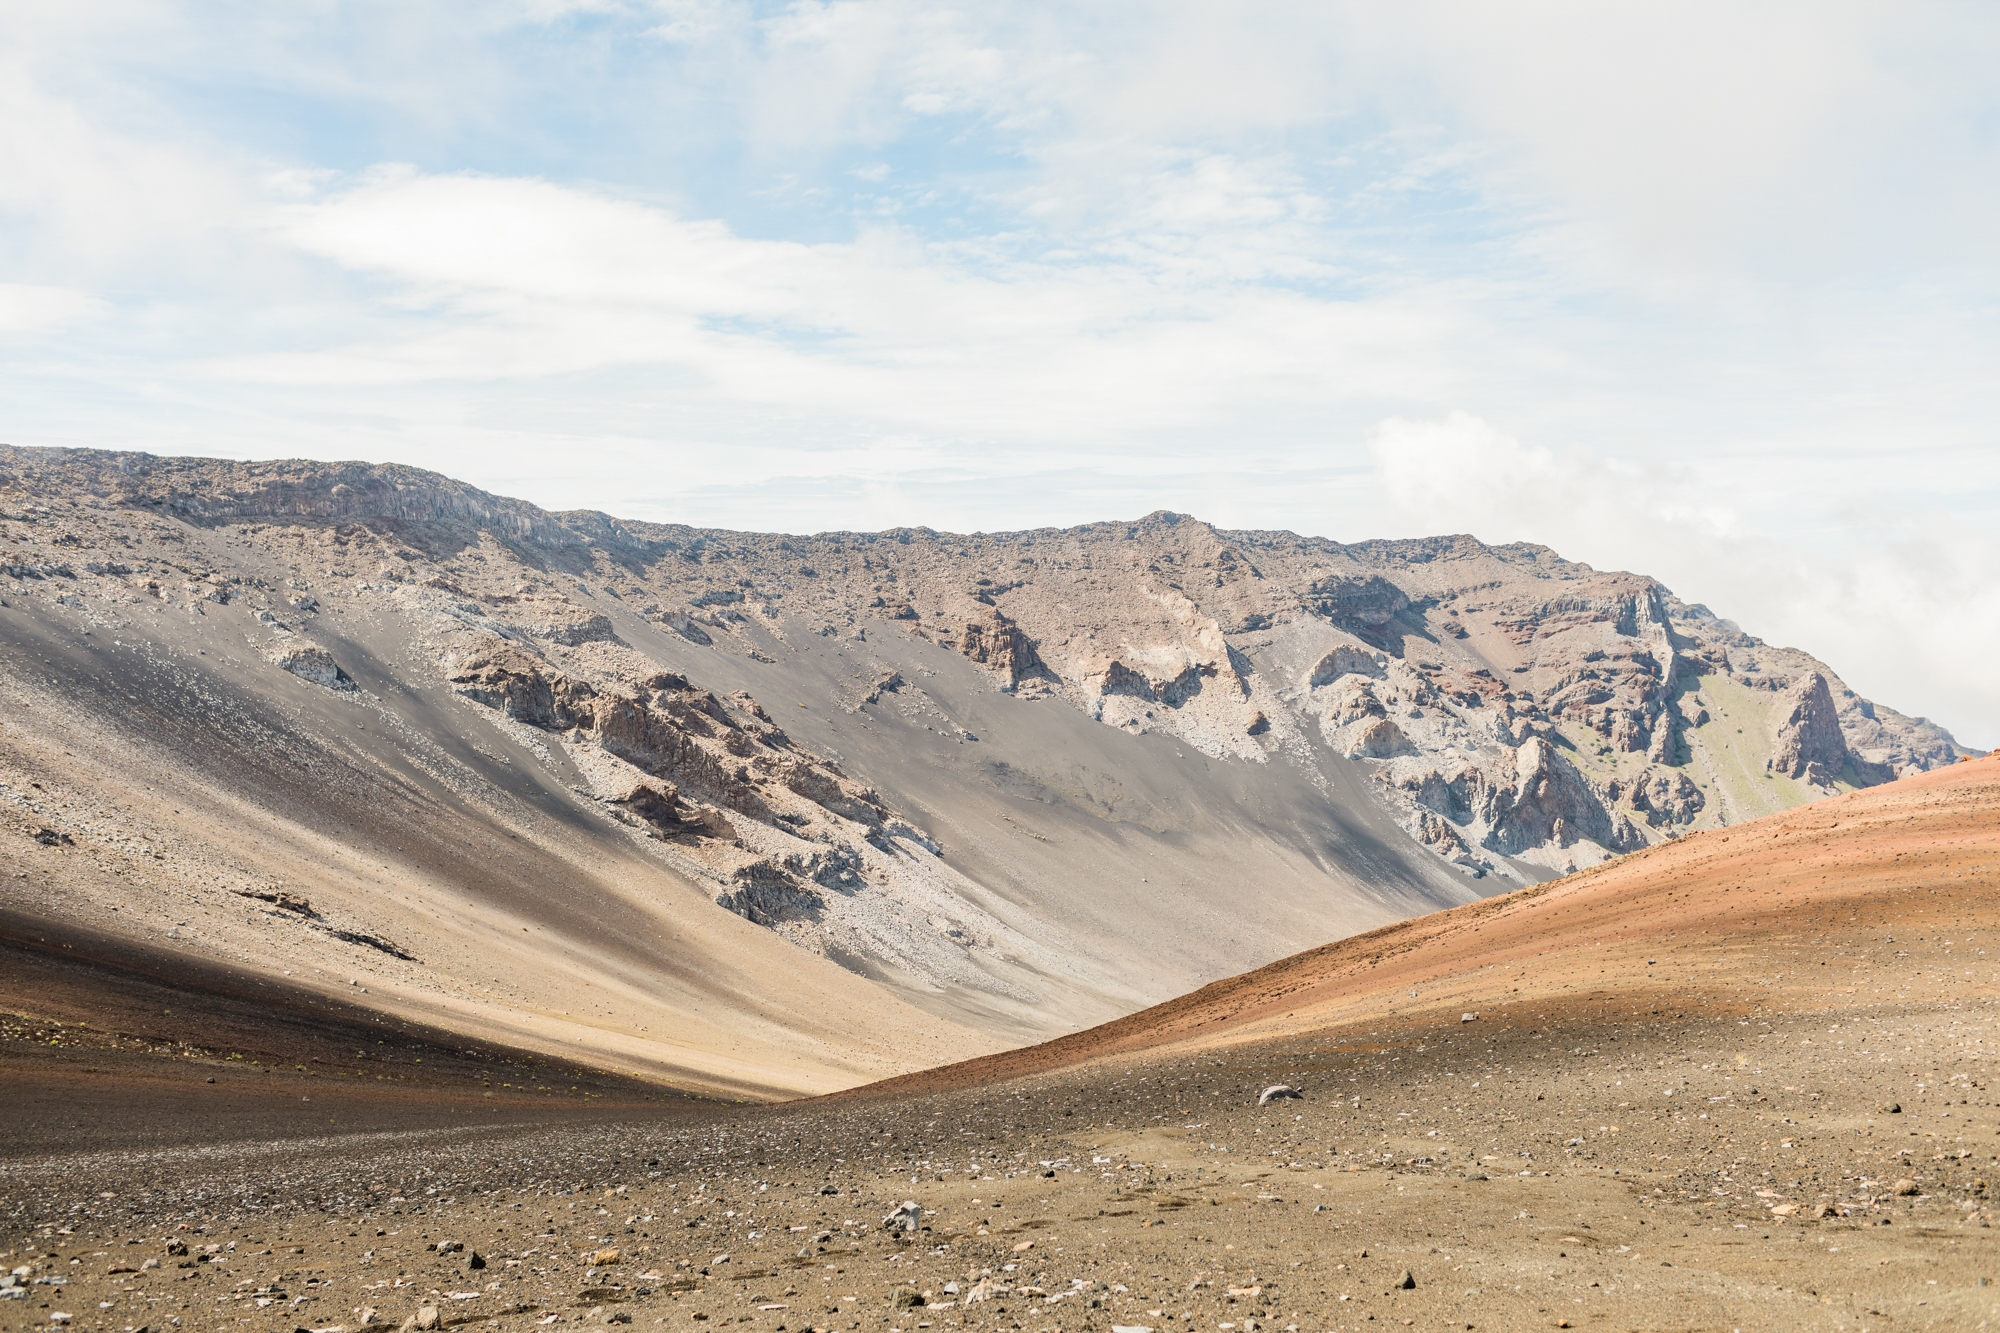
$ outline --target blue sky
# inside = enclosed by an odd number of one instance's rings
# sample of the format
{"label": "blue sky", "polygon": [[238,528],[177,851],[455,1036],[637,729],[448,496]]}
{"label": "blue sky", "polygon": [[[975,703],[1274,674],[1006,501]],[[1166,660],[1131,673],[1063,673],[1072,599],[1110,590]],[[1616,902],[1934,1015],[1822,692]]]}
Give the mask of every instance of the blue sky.
{"label": "blue sky", "polygon": [[683,3],[84,3],[0,13],[0,420],[9,441],[227,455],[395,458],[554,506],[753,529],[1008,528],[1179,510],[1230,525],[1286,528],[1343,539],[1462,530],[1652,574],[1768,638],[1813,650],[1883,703],[1940,719],[1971,743],[2000,744],[2000,540],[2000,93],[2000,10],[1972,4],[1159,4]]}

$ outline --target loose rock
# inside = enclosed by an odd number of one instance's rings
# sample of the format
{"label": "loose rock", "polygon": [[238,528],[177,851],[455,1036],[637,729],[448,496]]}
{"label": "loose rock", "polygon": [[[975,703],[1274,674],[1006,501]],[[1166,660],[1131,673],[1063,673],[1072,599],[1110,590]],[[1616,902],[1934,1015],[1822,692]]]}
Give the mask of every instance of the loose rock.
{"label": "loose rock", "polygon": [[914,1236],[921,1230],[921,1209],[915,1201],[905,1201],[883,1219],[883,1226],[893,1235]]}

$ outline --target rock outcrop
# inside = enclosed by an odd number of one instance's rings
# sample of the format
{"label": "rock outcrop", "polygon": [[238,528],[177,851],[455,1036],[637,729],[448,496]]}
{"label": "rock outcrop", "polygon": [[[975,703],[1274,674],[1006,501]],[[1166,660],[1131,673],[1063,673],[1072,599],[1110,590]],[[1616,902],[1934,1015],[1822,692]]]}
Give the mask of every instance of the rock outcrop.
{"label": "rock outcrop", "polygon": [[[519,725],[574,736],[695,804],[769,823],[778,790],[866,831],[896,822],[877,797],[830,765],[800,754],[756,705],[728,704],[679,678],[641,686],[649,670],[618,629],[633,614],[687,645],[767,666],[782,662],[786,643],[889,634],[950,649],[1017,698],[1061,700],[1129,736],[1166,735],[1217,762],[1367,765],[1381,800],[1417,843],[1473,874],[1570,865],[1698,828],[1763,814],[1825,791],[1952,763],[1963,752],[1941,728],[1862,700],[1812,657],[1767,645],[1641,575],[1596,571],[1533,545],[1488,546],[1464,535],[1348,544],[1278,532],[1227,532],[1172,512],[1057,531],[961,535],[920,528],[796,537],[627,522],[588,512],[553,514],[411,468],[294,462],[245,464],[72,451],[6,450],[2,459],[19,492],[90,496],[108,512],[168,514],[195,526],[310,525],[354,588],[431,597],[479,646],[454,656],[453,687]],[[15,579],[59,582],[80,604],[107,582],[202,616],[249,599],[296,617],[318,614],[313,594],[260,588],[222,570],[137,567],[122,548],[0,551]],[[973,730],[933,715],[898,664],[878,663],[839,700],[849,712],[892,708],[968,745]],[[338,690],[346,678],[320,649],[292,646],[289,670]],[[741,901],[767,916],[803,913],[758,890]],[[578,665],[594,658],[631,664],[622,680]]]}
{"label": "rock outcrop", "polygon": [[351,691],[356,688],[355,683],[327,650],[310,644],[291,643],[277,647],[270,656],[274,665],[304,680],[334,690]]}
{"label": "rock outcrop", "polygon": [[1003,680],[1007,689],[1018,688],[1025,680],[1045,678],[1049,673],[1037,655],[1033,644],[1017,624],[996,609],[989,608],[984,614],[966,620],[955,645],[967,658],[988,668]]}
{"label": "rock outcrop", "polygon": [[1850,767],[1851,759],[1831,692],[1824,675],[1815,672],[1780,695],[1768,768],[1787,777],[1801,778],[1817,787],[1831,787],[1842,771]]}

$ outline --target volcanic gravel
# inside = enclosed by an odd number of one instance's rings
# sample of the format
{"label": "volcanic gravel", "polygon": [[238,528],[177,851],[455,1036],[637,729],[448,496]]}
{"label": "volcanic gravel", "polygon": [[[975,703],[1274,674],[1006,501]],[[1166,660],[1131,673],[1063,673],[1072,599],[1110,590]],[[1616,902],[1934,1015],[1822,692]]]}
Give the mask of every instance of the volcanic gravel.
{"label": "volcanic gravel", "polygon": [[[1088,1065],[1004,1083],[925,1094],[856,1093],[775,1107],[514,1109],[478,1117],[436,1108],[429,1124],[302,1138],[17,1158],[4,1165],[6,1264],[32,1267],[25,1296],[0,1303],[0,1328],[47,1327],[58,1311],[76,1328],[329,1328],[476,1323],[507,1329],[625,1320],[693,1329],[732,1323],[759,1329],[1265,1329],[1643,1327],[1974,1327],[1993,1313],[1999,1267],[1988,1199],[2000,1147],[1991,1089],[1963,1067],[1963,1048],[1996,1040],[1991,1002],[1745,1018],[1595,1021],[1554,1012],[1498,1023],[1431,1020]],[[906,1198],[921,1205],[924,1230],[909,1240],[888,1234],[883,1218]],[[1255,1107],[1257,1090],[1277,1080],[1302,1085],[1306,1099]]]}

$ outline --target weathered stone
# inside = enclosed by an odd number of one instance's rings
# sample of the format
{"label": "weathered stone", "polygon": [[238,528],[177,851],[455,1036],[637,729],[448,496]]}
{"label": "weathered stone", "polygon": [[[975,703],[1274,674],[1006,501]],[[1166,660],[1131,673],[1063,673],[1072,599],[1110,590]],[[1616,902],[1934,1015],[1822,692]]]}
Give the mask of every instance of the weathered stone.
{"label": "weathered stone", "polygon": [[883,1226],[891,1235],[912,1236],[917,1234],[921,1228],[921,1209],[915,1201],[905,1201],[889,1213],[883,1220]]}
{"label": "weathered stone", "polygon": [[1029,678],[1049,674],[1037,654],[1033,644],[1019,626],[996,608],[992,608],[982,617],[965,621],[955,646],[969,659],[986,666],[1014,686]]}
{"label": "weathered stone", "polygon": [[271,661],[281,669],[310,682],[331,689],[350,692],[357,688],[355,683],[325,649],[309,644],[292,643],[279,646],[271,655]]}
{"label": "weathered stone", "polygon": [[1770,769],[1785,776],[1803,779],[1817,786],[1828,786],[1852,763],[1831,691],[1823,674],[1814,673],[1782,695],[1776,719]]}

